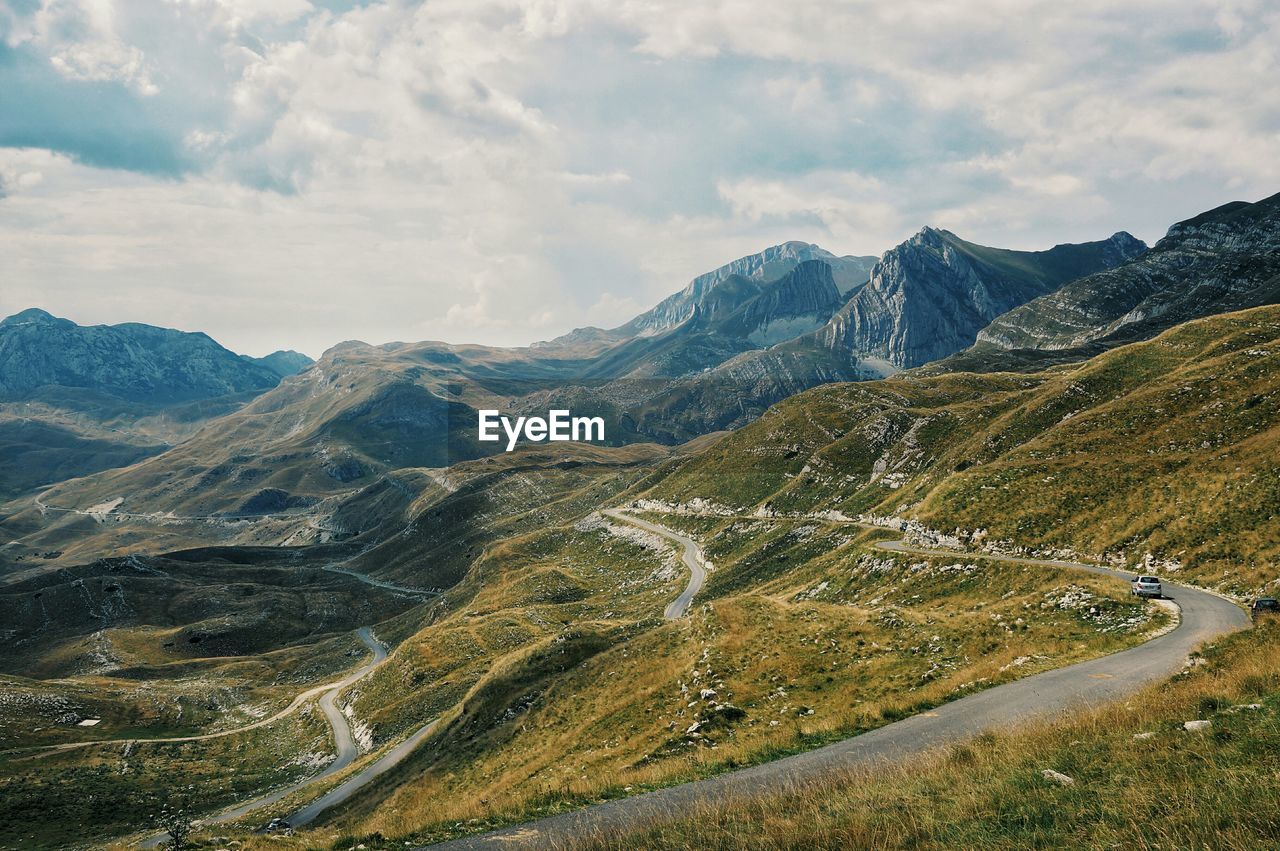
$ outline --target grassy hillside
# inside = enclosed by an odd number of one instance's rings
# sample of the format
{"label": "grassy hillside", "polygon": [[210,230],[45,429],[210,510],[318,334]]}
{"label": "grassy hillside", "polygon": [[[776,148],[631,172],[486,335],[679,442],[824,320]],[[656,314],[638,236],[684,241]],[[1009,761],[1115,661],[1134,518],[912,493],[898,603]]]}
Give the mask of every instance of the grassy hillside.
{"label": "grassy hillside", "polygon": [[701,498],[732,513],[808,513],[825,511],[900,517],[974,541],[1044,549],[1064,548],[1132,563],[1149,555],[1183,578],[1246,594],[1265,589],[1280,576],[1280,519],[1280,308],[1270,307],[1187,323],[1151,341],[1114,350],[1081,365],[1031,374],[900,376],[885,381],[820,388],[787,400],[651,487],[641,495],[677,505]]}
{"label": "grassy hillside", "polygon": [[[441,718],[436,732],[411,758],[293,844],[272,839],[270,847],[324,847],[335,833],[349,832],[373,848],[435,839],[773,758],[877,726],[975,689],[1126,646],[1165,623],[1163,609],[1131,600],[1121,585],[1070,571],[892,554],[870,547],[882,531],[852,533],[844,525],[795,522],[771,523],[769,531],[707,530],[704,538],[724,556],[714,573],[719,586],[683,621],[663,622],[657,616],[683,583],[667,547],[590,518],[571,526],[531,533],[493,547],[433,612],[432,621],[400,645],[390,661],[350,694],[356,714],[372,726],[376,743],[390,742],[432,717]],[[787,564],[784,571],[758,571],[761,562]]]}
{"label": "grassy hillside", "polygon": [[0,850],[100,848],[114,836],[154,828],[154,816],[164,804],[195,805],[202,810],[233,804],[266,789],[310,774],[333,758],[329,727],[314,704],[278,722],[246,732],[201,742],[101,746],[33,759],[22,756],[0,754]]}
{"label": "grassy hillside", "polygon": [[403,522],[382,523],[374,544],[351,561],[351,566],[362,573],[400,580],[416,587],[451,587],[462,578],[490,544],[576,520],[601,505],[612,504],[616,495],[670,456],[671,450],[648,443],[616,448],[565,443],[564,448],[524,446],[511,453],[456,465],[445,471],[434,471],[434,481],[402,512]]}
{"label": "grassy hillside", "polygon": [[[273,717],[303,691],[335,680],[369,655],[351,630],[412,609],[421,600],[366,584],[299,557],[300,551],[206,550],[153,558],[108,559],[0,585],[0,848],[98,847],[84,844],[144,828],[162,803],[180,797],[200,813],[244,799],[273,786],[313,774],[333,758],[329,729],[314,702],[254,730],[241,729]],[[101,744],[58,752],[31,750],[43,746],[100,740]],[[207,741],[160,743],[146,740],[227,732]]]}
{"label": "grassy hillside", "polygon": [[[618,839],[583,846],[604,849],[711,849],[848,847],[941,849],[1112,848],[1189,848],[1250,849],[1274,847],[1280,826],[1280,625],[1273,620],[1250,632],[1235,635],[1208,649],[1190,670],[1121,704],[1010,734],[991,733],[928,758],[863,774],[833,776],[821,783],[754,801],[709,806],[686,818]],[[1073,779],[1070,786],[1048,781],[1041,773],[1049,768]],[[1206,733],[1183,730],[1187,720],[1210,720]]]}
{"label": "grassy hillside", "polygon": [[136,443],[38,419],[0,416],[0,457],[5,461],[0,466],[0,500],[6,500],[68,478],[85,475],[107,468],[126,466],[146,457],[163,451],[163,446]]}
{"label": "grassy hillside", "polygon": [[[454,576],[442,600],[386,622],[381,632],[402,641],[390,662],[346,696],[380,747],[435,717],[437,730],[412,757],[294,843],[309,848],[347,832],[370,847],[437,839],[756,762],[856,733],[993,683],[1126,646],[1160,625],[1163,613],[1128,599],[1121,584],[1060,570],[886,553],[871,546],[885,532],[860,530],[841,519],[859,514],[887,518],[917,534],[939,529],[964,546],[1068,550],[1132,562],[1149,555],[1178,577],[1250,592],[1276,579],[1276,354],[1280,349],[1280,309],[1268,308],[1200,321],[1079,365],[1032,374],[913,376],[809,390],[689,457],[627,468],[613,478],[508,459],[471,464],[416,504],[417,520],[405,535],[365,554],[362,566],[392,576]],[[633,499],[698,538],[716,566],[692,614],[679,623],[656,617],[680,585],[668,551],[582,516],[595,504]],[[983,766],[983,752],[957,757]]]}
{"label": "grassy hillside", "polygon": [[[403,847],[730,769],[855,734],[983,687],[1134,644],[1166,622],[1163,609],[1131,599],[1122,583],[1061,569],[885,552],[874,543],[895,532],[859,529],[846,518],[862,514],[962,546],[1075,551],[1130,564],[1149,556],[1164,573],[1242,593],[1261,589],[1280,575],[1277,528],[1280,308],[1265,308],[1196,322],[1079,365],[1030,374],[917,376],[820,388],[787,400],[748,427],[674,455],[657,447],[581,448],[571,455],[539,448],[381,480],[344,506],[353,541],[322,551],[347,557],[344,568],[406,585],[444,589],[439,599],[361,607],[342,585],[326,590],[332,624],[377,623],[377,634],[396,647],[388,661],[341,699],[376,752],[436,718],[435,731],[411,757],[293,841],[236,834],[247,848]],[[271,574],[283,626],[277,636],[256,633],[263,607],[208,590],[220,614],[188,621],[236,646],[262,660],[271,645],[306,646],[308,619],[287,606],[312,560],[276,564],[256,551],[230,550],[209,583],[226,586],[237,571]],[[668,543],[592,513],[597,507],[631,501],[700,540],[715,567],[688,617],[670,623],[659,616],[686,578]],[[159,680],[176,677],[181,665],[153,667],[159,631],[94,626],[53,642],[29,677],[63,675],[105,634]],[[105,577],[56,577],[68,612],[80,578],[91,593],[110,600]],[[1275,683],[1263,680],[1225,684],[1214,713],[1248,690],[1270,695]],[[11,602],[29,633],[41,627],[26,586]],[[977,746],[952,765],[981,768],[997,758]],[[1017,838],[1035,843],[1043,812]],[[1234,731],[1244,712],[1222,714],[1221,727]],[[132,717],[123,709],[103,717],[119,727]],[[15,681],[15,687],[37,692],[52,683]],[[982,843],[979,833],[956,833],[960,844]],[[1069,773],[1085,763],[1045,765]]]}

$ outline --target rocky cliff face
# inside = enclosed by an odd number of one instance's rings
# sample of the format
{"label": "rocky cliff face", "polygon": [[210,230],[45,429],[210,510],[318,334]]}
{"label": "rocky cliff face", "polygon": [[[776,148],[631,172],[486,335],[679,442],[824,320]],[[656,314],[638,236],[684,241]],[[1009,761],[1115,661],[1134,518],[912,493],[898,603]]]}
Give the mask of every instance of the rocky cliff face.
{"label": "rocky cliff face", "polygon": [[817,328],[826,322],[844,300],[835,284],[831,266],[824,261],[810,260],[800,264],[777,280],[762,285],[740,278],[720,286],[694,308],[691,325],[720,333],[747,338],[755,345],[765,345],[787,339]]}
{"label": "rocky cliff face", "polygon": [[789,241],[740,258],[695,278],[683,289],[667,297],[654,307],[620,326],[610,329],[591,327],[577,328],[552,340],[532,344],[531,349],[545,355],[557,356],[567,353],[581,357],[595,356],[612,346],[632,339],[657,336],[686,322],[713,294],[729,285],[718,297],[742,298],[729,293],[744,281],[764,283],[781,278],[802,263],[820,260],[831,267],[832,282],[840,294],[847,294],[866,283],[869,273],[877,258],[870,256],[838,256],[816,245],[797,241]]}
{"label": "rocky cliff face", "polygon": [[111,326],[82,326],[34,308],[0,321],[0,400],[27,400],[49,387],[85,389],[136,402],[173,403],[269,389],[279,383],[280,376],[271,369],[245,359],[224,348],[203,333],[187,333],[134,323]]}
{"label": "rocky cliff face", "polygon": [[821,327],[834,313],[844,300],[835,283],[830,265],[821,261],[806,261],[763,291],[761,295],[743,308],[741,319],[746,338],[758,346],[767,346],[793,338]]}
{"label": "rocky cliff face", "polygon": [[884,255],[872,270],[869,283],[852,295],[849,301],[820,332],[821,345],[882,360],[900,369],[917,366],[949,355],[972,344],[980,330],[1001,314],[1058,288],[1071,279],[1121,264],[1141,254],[1147,246],[1127,233],[1119,233],[1106,240],[1076,245],[1062,245],[1039,253],[994,249],[966,242],[947,231],[927,227]]}
{"label": "rocky cliff face", "polygon": [[776,280],[761,282],[735,274],[726,278],[696,301],[687,319],[670,328],[650,334],[639,334],[624,341],[590,364],[590,375],[595,378],[677,378],[710,369],[739,353],[772,345],[810,332],[823,326],[845,300],[835,283],[831,266],[823,260],[803,261]]}
{"label": "rocky cliff face", "polygon": [[1194,318],[1280,301],[1280,194],[1255,203],[1233,202],[1172,226],[1165,237],[1143,256],[1122,266],[1082,278],[998,318],[977,337],[981,345],[1003,349],[1061,351],[1081,349],[1085,355],[1104,348],[1151,337],[1162,330]]}
{"label": "rocky cliff face", "polygon": [[[762,283],[780,278],[802,263],[809,261],[822,261],[831,267],[833,283],[840,293],[847,293],[865,283],[876,258],[868,256],[837,256],[816,245],[797,241],[790,241],[738,259],[695,278],[682,290],[668,297],[650,310],[608,333],[616,337],[656,334],[680,324],[689,318],[710,293],[731,279],[740,278]],[[561,339],[577,339],[596,329],[578,329]]]}

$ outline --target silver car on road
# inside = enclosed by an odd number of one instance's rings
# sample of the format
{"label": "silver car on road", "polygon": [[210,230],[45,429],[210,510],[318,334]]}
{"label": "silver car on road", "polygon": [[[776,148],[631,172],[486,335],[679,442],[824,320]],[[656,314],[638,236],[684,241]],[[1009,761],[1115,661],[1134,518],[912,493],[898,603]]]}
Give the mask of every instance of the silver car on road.
{"label": "silver car on road", "polygon": [[1136,596],[1146,598],[1162,598],[1162,586],[1158,577],[1152,576],[1137,576],[1132,580],[1131,587],[1131,593]]}

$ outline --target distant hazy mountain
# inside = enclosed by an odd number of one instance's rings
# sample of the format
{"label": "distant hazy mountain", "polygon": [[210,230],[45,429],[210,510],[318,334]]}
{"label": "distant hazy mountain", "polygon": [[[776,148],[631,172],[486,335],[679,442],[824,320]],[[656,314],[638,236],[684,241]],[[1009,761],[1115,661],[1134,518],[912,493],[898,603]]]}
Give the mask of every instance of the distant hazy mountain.
{"label": "distant hazy mountain", "polygon": [[238,356],[202,333],[187,333],[134,323],[111,326],[81,326],[38,309],[29,309],[0,321],[0,499],[82,475],[135,462],[190,436],[207,420],[227,414],[310,363],[310,359],[295,352],[278,352],[260,359]]}
{"label": "distant hazy mountain", "polygon": [[835,283],[831,266],[824,261],[808,259],[774,280],[761,281],[732,273],[693,301],[684,319],[659,331],[634,335],[597,354],[582,370],[582,378],[617,378],[680,377],[709,369],[744,351],[763,348],[823,327],[845,299]]}
{"label": "distant hazy mountain", "polygon": [[1021,350],[1087,356],[1119,344],[1148,338],[1163,330],[1190,319],[1280,301],[1280,194],[1255,203],[1232,202],[1177,224],[1148,252],[1127,265],[1081,278],[996,319],[979,336],[980,349]]}
{"label": "distant hazy mountain", "polygon": [[23,400],[48,387],[82,388],[132,401],[170,403],[271,389],[281,378],[274,368],[242,358],[202,333],[190,333],[135,323],[107,326],[81,326],[34,307],[0,321],[0,400]]}
{"label": "distant hazy mountain", "polygon": [[270,486],[287,499],[330,497],[396,468],[444,466],[494,451],[475,441],[475,408],[497,407],[515,414],[543,414],[551,407],[607,418],[609,442],[682,442],[707,432],[742,425],[782,398],[828,382],[877,378],[930,356],[940,357],[968,345],[991,317],[1078,276],[1122,262],[1145,247],[1129,236],[1040,252],[1005,251],[970,244],[946,232],[926,229],[877,261],[868,257],[839,257],[813,245],[792,241],[737,260],[698,277],[651,310],[612,330],[582,329],[547,343],[519,349],[437,343],[339,344],[296,379],[268,392],[186,443],[133,467],[60,488],[50,497],[67,505],[92,505],[126,492],[133,508],[198,514],[234,512],[261,487]]}
{"label": "distant hazy mountain", "polygon": [[[874,262],[870,258],[838,257],[807,243],[789,242],[746,257],[697,277],[685,288],[623,326],[592,336],[587,328],[559,340],[559,345],[595,343],[581,367],[582,378],[683,377],[716,368],[737,356],[778,346],[826,349],[840,362],[823,364],[824,356],[807,355],[799,361],[825,375],[884,374],[947,356],[972,344],[980,330],[997,316],[1072,279],[1123,263],[1143,253],[1147,246],[1125,232],[1097,242],[1059,246],[1040,252],[1013,251],[976,245],[945,231],[927,227]],[[812,385],[793,372],[778,386]],[[850,357],[863,365],[849,373]],[[734,364],[735,375],[743,373],[743,364]],[[771,279],[771,271],[787,269]],[[776,365],[778,357],[763,358]]]}
{"label": "distant hazy mountain", "polygon": [[266,356],[259,358],[243,356],[246,360],[266,368],[281,378],[297,374],[314,363],[313,359],[301,353],[291,350],[279,350]]}
{"label": "distant hazy mountain", "polygon": [[743,278],[759,281],[778,279],[803,262],[819,260],[831,267],[832,280],[841,294],[866,283],[871,268],[876,261],[875,257],[837,256],[816,245],[791,241],[736,260],[694,278],[686,288],[665,299],[652,309],[641,314],[621,328],[636,333],[651,333],[671,327],[690,317],[708,294],[730,279]]}
{"label": "distant hazy mountain", "polygon": [[740,258],[694,278],[686,287],[623,325],[609,330],[590,327],[577,329],[551,341],[534,345],[538,347],[561,347],[623,340],[638,336],[653,336],[678,325],[688,319],[709,294],[731,279],[745,279],[758,282],[768,282],[782,277],[804,262],[818,260],[827,264],[831,269],[832,282],[840,294],[845,294],[866,283],[869,273],[877,258],[873,256],[838,256],[816,245],[797,241],[789,241]]}
{"label": "distant hazy mountain", "polygon": [[742,426],[780,400],[820,384],[873,379],[953,353],[971,344],[991,318],[1079,275],[1116,265],[1145,251],[1145,245],[1125,232],[1098,242],[1059,246],[1040,252],[1009,251],[969,243],[948,232],[927,228],[886,253],[871,271],[870,282],[849,292],[828,321],[806,334],[806,327],[789,326],[795,335],[767,346],[743,347],[731,357],[676,382],[651,387],[650,394],[632,400],[629,419],[637,432],[672,441],[686,439],[709,431]]}

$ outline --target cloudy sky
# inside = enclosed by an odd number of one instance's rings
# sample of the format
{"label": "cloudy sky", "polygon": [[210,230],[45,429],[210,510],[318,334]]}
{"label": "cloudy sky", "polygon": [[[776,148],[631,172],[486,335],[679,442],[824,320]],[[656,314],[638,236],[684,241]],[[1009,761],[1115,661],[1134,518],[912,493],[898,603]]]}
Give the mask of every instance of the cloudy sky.
{"label": "cloudy sky", "polygon": [[838,253],[878,254],[928,223],[987,244],[1028,249],[1102,237],[1122,228],[1153,242],[1171,222],[1232,199],[1255,200],[1280,190],[1280,3],[967,0],[963,2],[800,0],[438,0],[424,3],[267,0],[0,0],[0,315],[35,305],[84,323],[138,321],[207,332],[237,351],[258,354],[286,346],[315,355],[341,339],[528,343],[583,324],[616,325],[706,269],[788,238],[812,241]]}

